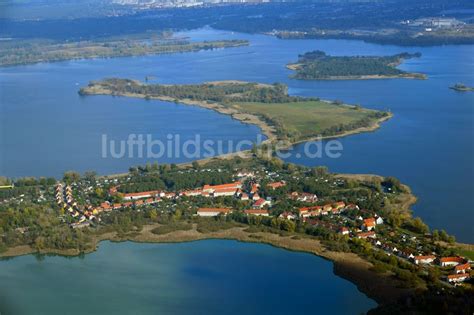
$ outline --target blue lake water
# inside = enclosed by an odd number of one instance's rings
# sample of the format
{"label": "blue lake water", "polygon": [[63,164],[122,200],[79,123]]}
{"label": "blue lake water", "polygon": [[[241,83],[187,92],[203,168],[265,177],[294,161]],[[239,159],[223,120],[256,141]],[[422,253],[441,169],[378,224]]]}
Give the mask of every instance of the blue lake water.
{"label": "blue lake water", "polygon": [[[104,133],[112,140],[122,140],[132,133],[150,134],[155,138],[166,140],[167,134],[179,134],[185,140],[200,134],[202,139],[247,140],[255,141],[258,129],[219,114],[198,108],[155,101],[98,96],[81,98],[77,93],[78,88],[91,80],[114,76],[141,79],[148,75],[157,76],[156,83],[199,83],[205,81],[234,79],[272,83],[283,82],[289,85],[291,94],[342,100],[371,108],[391,110],[395,117],[375,132],[357,135],[341,139],[344,149],[342,157],[335,159],[288,158],[289,161],[309,165],[328,165],[334,172],[371,173],[396,176],[412,187],[419,200],[413,209],[432,227],[446,229],[463,241],[474,241],[473,189],[474,127],[474,94],[454,92],[447,87],[457,82],[474,85],[474,46],[410,47],[384,46],[357,41],[337,40],[279,40],[270,36],[241,34],[204,29],[177,34],[196,40],[235,38],[248,38],[252,44],[247,47],[167,55],[109,59],[85,60],[33,65],[0,69],[1,133],[0,174],[8,176],[58,175],[67,170],[95,170],[102,174],[126,171],[130,165],[142,164],[153,159],[135,157],[122,159],[102,158],[101,137]],[[299,54],[316,48],[333,55],[385,55],[403,52],[422,52],[422,58],[409,60],[400,67],[405,70],[426,73],[429,80],[307,81],[289,80],[285,64],[296,59]],[[181,162],[188,159],[180,158],[161,158],[158,162]],[[304,149],[302,144],[294,148],[299,154]],[[230,149],[224,144],[224,151]]]}
{"label": "blue lake water", "polygon": [[[164,102],[103,96],[80,97],[76,91],[91,80],[115,76],[142,80],[149,75],[157,76],[156,83],[199,83],[205,81],[232,79],[272,83],[281,82],[288,84],[292,94],[342,100],[377,109],[391,110],[395,116],[375,132],[356,135],[340,139],[345,151],[339,159],[296,157],[296,153],[302,153],[304,144],[296,146],[289,161],[309,165],[327,165],[334,172],[371,173],[396,176],[412,187],[419,200],[414,209],[431,227],[447,229],[462,241],[474,242],[473,187],[474,130],[473,125],[474,93],[455,93],[447,87],[459,81],[474,86],[474,46],[410,47],[384,46],[344,40],[309,40],[287,41],[266,36],[239,34],[205,29],[178,34],[197,40],[232,38],[245,38],[251,40],[251,46],[231,49],[157,56],[71,61],[0,69],[0,176],[58,176],[66,170],[95,170],[102,174],[124,172],[130,166],[155,160],[140,157],[116,159],[102,157],[101,138],[105,133],[111,140],[124,140],[130,134],[150,134],[156,139],[166,140],[168,134],[179,134],[184,141],[199,133],[205,140],[256,140],[259,129],[208,110]],[[81,258],[47,257],[39,261],[32,255],[0,262],[0,313],[63,314],[144,313],[177,314],[219,314],[223,313],[294,314],[310,313],[355,314],[367,311],[376,305],[347,281],[334,276],[331,263],[312,255],[288,252],[268,246],[227,241],[205,241],[185,244],[160,244],[102,243],[99,251]],[[334,55],[374,55],[421,51],[422,58],[409,60],[400,68],[428,74],[429,80],[303,81],[290,80],[285,64],[296,59],[298,54],[318,48]],[[183,162],[187,158],[159,158],[159,162]]]}
{"label": "blue lake water", "polygon": [[261,244],[245,244],[234,241],[209,240],[189,243],[169,244],[101,243],[98,251],[80,258],[48,257],[38,260],[32,254],[0,262],[0,313],[6,314],[193,314],[360,314],[376,306],[375,302],[369,299],[351,283],[333,275],[332,263],[310,254],[292,252]]}

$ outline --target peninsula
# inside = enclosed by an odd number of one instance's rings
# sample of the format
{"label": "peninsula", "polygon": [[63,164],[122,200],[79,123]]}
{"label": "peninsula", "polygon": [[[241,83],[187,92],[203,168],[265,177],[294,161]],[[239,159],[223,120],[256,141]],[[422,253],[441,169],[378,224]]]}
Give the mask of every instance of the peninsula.
{"label": "peninsula", "polygon": [[123,57],[170,53],[187,52],[243,46],[248,45],[248,41],[244,40],[226,40],[200,41],[192,42],[186,39],[173,37],[172,32],[156,32],[152,33],[139,34],[100,39],[79,41],[29,40],[7,41],[0,45],[0,66],[10,66],[43,62],[52,62],[79,59]]}
{"label": "peninsula", "polygon": [[44,254],[78,255],[96,250],[102,240],[148,242],[180,242],[213,238],[265,243],[292,250],[309,252],[333,261],[335,273],[355,283],[359,289],[379,303],[376,313],[442,307],[448,301],[448,310],[458,314],[458,308],[465,307],[472,292],[470,262],[474,254],[472,245],[457,244],[452,236],[443,231],[431,231],[419,218],[412,218],[410,207],[416,200],[408,188],[395,178],[370,175],[352,175],[332,174],[324,167],[306,167],[289,164],[256,152],[254,158],[248,159],[235,158],[227,160],[216,158],[203,165],[151,165],[132,167],[127,175],[100,177],[91,172],[81,175],[75,172],[67,172],[61,180],[26,178],[13,180],[0,179],[2,185],[10,188],[0,189],[0,256],[8,257],[31,253]]}
{"label": "peninsula", "polygon": [[80,89],[79,94],[84,95],[97,95],[101,94],[163,100],[198,106],[214,110],[221,113],[229,115],[238,120],[259,126],[268,138],[268,142],[283,140],[293,143],[313,139],[317,137],[327,138],[332,137],[338,137],[360,132],[372,131],[378,128],[381,122],[390,118],[392,113],[361,108],[360,106],[347,105],[339,101],[324,101],[317,98],[307,98],[288,95],[287,86],[277,83],[272,85],[237,81],[224,81],[190,85],[172,85],[146,84],[133,80],[112,78],[92,82],[86,87]]}
{"label": "peninsula", "polygon": [[287,65],[287,68],[296,72],[292,77],[296,79],[305,80],[353,80],[376,79],[390,79],[394,78],[417,79],[426,79],[426,75],[418,73],[409,73],[396,68],[400,64],[407,59],[421,57],[420,53],[411,54],[407,53],[403,53],[391,56],[328,56],[325,52],[317,50],[300,55],[298,61]]}

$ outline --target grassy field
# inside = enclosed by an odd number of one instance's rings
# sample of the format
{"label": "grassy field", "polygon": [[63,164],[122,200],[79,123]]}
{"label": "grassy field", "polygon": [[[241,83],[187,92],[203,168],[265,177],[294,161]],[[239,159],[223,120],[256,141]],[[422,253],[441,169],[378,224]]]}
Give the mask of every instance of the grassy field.
{"label": "grassy field", "polygon": [[328,135],[328,131],[338,128],[345,128],[342,126],[347,126],[347,131],[351,129],[356,125],[360,125],[360,127],[368,127],[369,121],[373,119],[372,115],[379,113],[377,111],[344,105],[337,105],[322,101],[299,101],[301,102],[279,103],[250,103],[244,102],[232,105],[240,110],[260,115],[270,120],[275,123],[287,133],[290,137],[298,139],[303,138],[307,138],[320,135]]}

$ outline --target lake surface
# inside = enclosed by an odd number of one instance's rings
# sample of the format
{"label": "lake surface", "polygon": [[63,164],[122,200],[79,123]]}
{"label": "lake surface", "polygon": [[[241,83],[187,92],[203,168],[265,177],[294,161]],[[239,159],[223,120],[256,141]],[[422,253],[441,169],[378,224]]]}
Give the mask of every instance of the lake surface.
{"label": "lake surface", "polygon": [[5,314],[259,314],[360,314],[376,306],[375,302],[364,295],[351,283],[334,275],[331,262],[310,254],[287,251],[262,244],[243,243],[225,240],[208,240],[189,243],[165,244],[118,243],[102,242],[98,251],[80,258],[48,257],[39,260],[30,254],[1,262],[0,275],[0,313]]}
{"label": "lake surface", "polygon": [[[131,133],[150,134],[159,139],[166,139],[167,134],[179,134],[187,140],[198,133],[205,139],[255,140],[258,129],[207,110],[162,102],[100,96],[84,97],[77,95],[78,88],[91,80],[116,76],[143,80],[148,75],[157,76],[156,83],[199,83],[205,81],[233,79],[271,83],[283,82],[289,85],[291,94],[342,100],[367,107],[393,111],[394,117],[375,132],[357,135],[341,139],[344,148],[343,155],[339,159],[296,157],[296,153],[302,153],[304,144],[296,146],[290,161],[307,165],[327,165],[334,172],[367,173],[396,176],[411,187],[420,200],[415,206],[415,215],[420,216],[432,227],[446,229],[461,241],[474,242],[473,188],[474,132],[474,93],[458,93],[447,88],[457,82],[474,85],[474,46],[412,47],[385,46],[345,40],[279,40],[269,36],[240,34],[204,29],[177,34],[199,40],[242,38],[250,40],[251,46],[245,47],[169,55],[74,61],[16,67],[0,69],[1,133],[0,174],[9,176],[46,175],[58,176],[66,170],[95,170],[102,174],[126,171],[129,166],[147,162],[144,158],[103,159],[101,155],[101,137],[104,133],[114,140],[125,139]],[[317,49],[323,50],[332,55],[386,55],[404,52],[422,52],[422,58],[409,60],[400,67],[405,70],[428,74],[429,80],[305,81],[288,79],[290,72],[284,64],[297,59],[298,54]],[[158,162],[181,162],[187,159],[181,158],[161,158]]]}

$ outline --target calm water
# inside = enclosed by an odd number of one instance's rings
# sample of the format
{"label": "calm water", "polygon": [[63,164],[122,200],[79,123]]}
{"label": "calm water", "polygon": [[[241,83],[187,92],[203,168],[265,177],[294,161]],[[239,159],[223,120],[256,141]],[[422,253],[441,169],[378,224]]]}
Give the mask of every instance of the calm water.
{"label": "calm water", "polygon": [[[48,175],[58,176],[66,170],[75,169],[81,171],[93,169],[103,174],[126,171],[129,166],[146,162],[144,158],[104,159],[101,155],[101,135],[106,134],[111,140],[124,140],[131,133],[151,134],[155,139],[166,140],[166,134],[179,134],[184,139],[192,138],[196,132],[204,139],[256,140],[257,128],[234,121],[230,118],[202,109],[161,102],[99,96],[82,98],[76,94],[79,87],[91,80],[114,76],[141,79],[148,75],[155,75],[158,83],[196,83],[213,80],[234,79],[265,82],[286,82],[293,94],[343,100],[378,109],[391,110],[396,116],[376,132],[343,138],[344,153],[340,159],[289,158],[290,161],[308,165],[327,165],[335,172],[370,173],[395,176],[411,186],[419,199],[414,211],[434,228],[445,228],[463,241],[474,242],[473,187],[474,130],[473,125],[474,93],[457,93],[447,88],[458,81],[474,86],[474,46],[410,47],[383,46],[356,41],[334,40],[309,40],[285,41],[266,36],[228,33],[206,29],[178,34],[197,40],[221,38],[247,38],[252,42],[249,47],[193,53],[142,57],[75,61],[0,69],[1,131],[0,174],[9,176]],[[404,70],[423,72],[429,76],[429,80],[313,81],[296,81],[288,78],[290,71],[283,66],[288,62],[296,59],[298,54],[318,48],[334,55],[378,55],[420,51],[423,55],[421,59],[410,60],[401,66]],[[187,159],[182,158],[162,158],[159,162],[180,162]],[[294,149],[301,153],[301,145]]]}
{"label": "calm water", "polygon": [[[96,170],[102,174],[126,171],[130,165],[146,163],[145,158],[103,159],[101,152],[101,135],[106,134],[111,140],[124,140],[131,133],[151,134],[156,139],[165,140],[168,134],[179,134],[184,141],[199,133],[203,140],[255,140],[259,129],[206,110],[163,102],[101,96],[79,97],[77,89],[91,80],[114,76],[141,79],[152,74],[158,83],[196,83],[213,80],[234,79],[272,83],[277,81],[287,83],[292,94],[343,100],[376,109],[390,109],[396,116],[376,132],[341,138],[345,151],[340,159],[288,158],[294,162],[309,165],[327,165],[335,172],[370,173],[396,176],[411,186],[419,199],[414,211],[433,227],[446,229],[463,241],[474,242],[472,206],[474,142],[473,116],[474,94],[462,94],[449,90],[448,86],[458,82],[474,85],[473,46],[452,46],[429,48],[404,48],[338,40],[313,40],[285,41],[266,36],[235,34],[210,30],[200,30],[179,34],[197,40],[220,38],[248,38],[251,46],[232,49],[158,56],[62,62],[0,69],[0,176],[58,176],[66,170]],[[376,305],[348,282],[333,275],[332,264],[312,255],[289,252],[267,246],[226,241],[205,241],[192,243],[163,245],[103,242],[98,252],[78,258],[47,257],[40,261],[31,255],[0,262],[0,312],[45,314],[111,313],[210,314],[232,313],[285,314],[312,313],[357,314]],[[298,54],[318,48],[334,55],[371,54],[391,54],[407,51],[424,53],[422,58],[408,61],[401,68],[428,74],[429,81],[404,80],[311,82],[289,80],[285,63],[296,59]],[[182,162],[186,158],[162,158],[158,162]],[[303,145],[297,145],[293,156],[303,151]]]}
{"label": "calm water", "polygon": [[190,243],[168,244],[101,243],[100,250],[82,258],[47,257],[38,261],[32,254],[1,262],[0,275],[0,295],[3,300],[0,307],[1,314],[260,314],[360,314],[377,305],[349,282],[333,275],[331,263],[313,255],[288,251],[261,244],[246,244],[233,241],[210,240]]}

